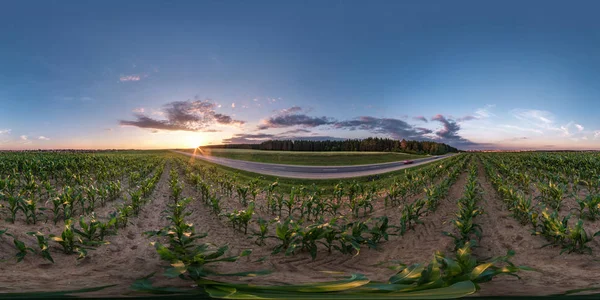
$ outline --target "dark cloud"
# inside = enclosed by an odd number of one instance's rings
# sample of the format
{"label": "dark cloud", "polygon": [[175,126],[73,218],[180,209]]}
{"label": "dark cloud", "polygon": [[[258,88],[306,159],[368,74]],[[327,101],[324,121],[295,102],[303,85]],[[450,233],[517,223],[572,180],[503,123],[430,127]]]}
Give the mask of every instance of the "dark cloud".
{"label": "dark cloud", "polygon": [[335,121],[331,118],[325,117],[316,117],[308,116],[304,114],[284,114],[282,115],[278,115],[268,118],[270,119],[263,120],[263,124],[259,125],[258,128],[259,130],[263,130],[271,128],[284,128],[293,126],[314,127],[331,124]]}
{"label": "dark cloud", "polygon": [[473,120],[479,119],[477,117],[468,115],[469,116],[462,117],[457,119],[458,122]]}
{"label": "dark cloud", "polygon": [[165,120],[156,120],[141,114],[136,114],[136,120],[134,121],[121,120],[119,125],[129,126],[133,126],[143,128],[155,129],[166,130],[188,130],[187,127],[177,124],[171,123]]}
{"label": "dark cloud", "polygon": [[223,142],[225,144],[257,144],[267,140],[308,140],[313,141],[336,140],[347,140],[343,138],[328,136],[289,136],[285,134],[237,134],[228,139],[224,139]]}
{"label": "dark cloud", "polygon": [[433,133],[433,131],[429,129],[421,127],[417,127],[415,128],[419,133],[424,134],[429,134]]}
{"label": "dark cloud", "polygon": [[312,131],[305,129],[301,129],[301,128],[299,129],[291,130],[280,133],[283,134],[290,134],[305,133],[309,133]]}
{"label": "dark cloud", "polygon": [[413,117],[413,119],[418,121],[422,121],[426,123],[428,123],[428,120],[423,116],[415,116],[417,117]]}
{"label": "dark cloud", "polygon": [[422,130],[418,130],[411,125],[402,120],[390,118],[378,118],[367,116],[362,116],[357,119],[337,122],[333,124],[333,128],[353,130],[363,130],[378,134],[386,134],[396,139],[417,139],[422,138]]}
{"label": "dark cloud", "polygon": [[460,136],[458,132],[460,129],[460,125],[456,121],[447,118],[440,114],[439,114],[431,118],[432,121],[437,121],[442,124],[442,128],[435,132],[435,134],[440,140],[440,141],[451,145],[456,147],[463,146],[467,146],[476,145],[476,144]]}
{"label": "dark cloud", "polygon": [[336,120],[324,116],[322,117],[315,117],[306,115],[307,110],[304,109],[298,106],[294,106],[287,109],[283,109],[279,111],[274,115],[262,121],[262,124],[258,125],[258,130],[263,130],[271,128],[283,128],[295,126],[310,127],[314,127],[331,124]]}
{"label": "dark cloud", "polygon": [[289,114],[298,113],[302,111],[303,109],[301,107],[297,106],[294,106],[287,109],[283,109],[280,111],[278,112],[281,114]]}
{"label": "dark cloud", "polygon": [[162,120],[154,119],[143,114],[136,114],[136,120],[132,121],[128,120],[121,120],[119,125],[132,126],[157,130],[186,131],[207,131],[209,126],[216,124],[225,125],[241,125],[245,123],[244,121],[234,120],[231,116],[215,113],[216,104],[209,101],[189,100],[187,101],[177,101],[166,104],[163,110],[165,112],[166,120]]}

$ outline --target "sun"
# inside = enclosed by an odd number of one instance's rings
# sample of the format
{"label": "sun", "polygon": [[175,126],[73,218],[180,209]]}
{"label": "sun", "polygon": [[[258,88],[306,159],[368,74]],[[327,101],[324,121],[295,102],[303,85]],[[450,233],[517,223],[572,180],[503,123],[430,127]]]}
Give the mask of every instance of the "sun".
{"label": "sun", "polygon": [[206,141],[204,137],[199,135],[190,135],[185,137],[185,143],[184,143],[187,148],[197,148],[205,144]]}

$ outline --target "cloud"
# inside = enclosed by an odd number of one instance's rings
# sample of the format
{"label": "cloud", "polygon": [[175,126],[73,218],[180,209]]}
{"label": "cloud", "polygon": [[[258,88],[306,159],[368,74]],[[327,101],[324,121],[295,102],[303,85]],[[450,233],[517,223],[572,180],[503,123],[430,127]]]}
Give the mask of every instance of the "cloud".
{"label": "cloud", "polygon": [[282,114],[286,114],[285,115],[289,114],[298,113],[302,111],[303,109],[301,107],[297,106],[293,106],[287,109],[283,109],[278,113]]}
{"label": "cloud", "polygon": [[140,114],[145,112],[145,110],[142,106],[142,108],[136,108],[131,111],[135,113],[140,113]]}
{"label": "cloud", "polygon": [[324,116],[322,117],[314,117],[308,116],[304,114],[294,114],[288,115],[275,116],[263,121],[263,124],[259,125],[258,129],[261,130],[272,128],[282,128],[294,126],[315,127],[323,125],[331,124],[334,120]]}
{"label": "cloud", "polygon": [[[374,134],[381,134],[396,139],[427,140],[441,142],[456,145],[474,145],[476,144],[462,137],[458,133],[460,127],[456,121],[446,118],[441,115],[436,116],[431,120],[440,122],[445,126],[436,133],[431,129],[423,127],[416,127],[403,120],[394,118],[381,118],[369,116],[362,116],[352,119],[339,121],[329,117],[325,116],[318,117],[306,115],[304,109],[298,106],[294,106],[289,108],[277,111],[275,115],[262,121],[257,130],[263,130],[275,128],[284,128],[296,126],[301,126],[305,132],[311,132],[305,128],[311,128],[327,126],[331,129],[338,129],[354,131],[357,130],[367,131]],[[417,120],[427,122],[428,120],[423,117],[413,117]],[[300,132],[286,131],[285,134],[299,133]],[[462,120],[475,119],[475,117],[464,118]]]}
{"label": "cloud", "polygon": [[139,81],[141,80],[141,76],[139,75],[125,75],[120,77],[120,81],[123,82],[135,81]]}
{"label": "cloud", "polygon": [[509,129],[521,131],[530,132],[539,134],[543,134],[543,131],[538,129],[526,128],[521,127],[512,125],[499,125],[499,127]]}
{"label": "cloud", "polygon": [[51,139],[44,136],[39,136],[38,139],[41,140],[47,141]]}
{"label": "cloud", "polygon": [[[511,112],[515,118],[521,121],[521,124],[528,125],[538,128],[539,133],[552,133],[559,134],[559,137],[566,137],[573,138],[577,135],[585,134],[584,128],[582,125],[570,122],[565,125],[558,126],[554,121],[554,115],[548,111],[516,109]],[[572,132],[571,127],[574,126],[577,130],[576,132]],[[531,128],[530,131],[534,132]]]}
{"label": "cloud", "polygon": [[391,118],[379,118],[367,116],[362,116],[352,120],[337,122],[332,126],[339,129],[362,130],[377,134],[385,134],[397,139],[413,139],[422,138],[422,130],[417,130],[403,120]]}
{"label": "cloud", "polygon": [[21,140],[26,141],[28,140],[28,136],[24,135],[21,135],[20,138]]}
{"label": "cloud", "polygon": [[494,109],[496,105],[492,104],[493,105],[486,105],[484,108],[480,108],[475,111],[477,118],[488,118],[496,115],[490,112],[490,111],[493,107]]}
{"label": "cloud", "polygon": [[433,133],[433,130],[427,129],[428,128],[419,127],[414,128],[421,134],[429,134]]}
{"label": "cloud", "polygon": [[514,109],[512,113],[514,117],[531,125],[537,126],[537,127],[550,129],[553,122],[553,116],[550,112],[546,111],[538,110]]}
{"label": "cloud", "polygon": [[427,117],[426,119],[424,116],[417,116],[412,118],[415,120],[424,122],[427,123],[428,123]]}
{"label": "cloud", "polygon": [[432,121],[437,121],[442,124],[442,128],[435,132],[435,134],[442,142],[450,144],[454,146],[459,146],[461,145],[466,146],[477,145],[471,141],[460,136],[458,133],[460,130],[460,125],[455,121],[451,119],[447,118],[440,114],[439,114],[431,118]]}
{"label": "cloud", "polygon": [[478,118],[474,116],[468,115],[469,116],[462,117],[457,119],[458,122],[460,122],[474,120],[478,119]]}
{"label": "cloud", "polygon": [[232,102],[231,107],[234,108],[236,107],[234,102],[233,104]]}
{"label": "cloud", "polygon": [[237,134],[227,139],[223,139],[223,143],[228,144],[252,143],[258,143],[275,138],[275,136],[276,135],[263,133],[264,134]]}
{"label": "cloud", "polygon": [[133,126],[141,128],[145,128],[159,130],[182,131],[206,131],[210,125],[242,126],[246,121],[236,120],[230,116],[214,112],[216,104],[207,100],[203,101],[199,100],[189,100],[187,101],[177,101],[166,104],[163,108],[163,112],[166,119],[161,120],[152,118],[140,113],[135,114],[137,120],[120,120],[119,124],[123,126]]}
{"label": "cloud", "polygon": [[258,127],[258,130],[263,130],[271,128],[283,128],[295,126],[314,127],[331,124],[336,120],[324,116],[320,117],[315,117],[309,116],[305,114],[300,113],[303,109],[297,106],[293,106],[293,107],[279,111],[277,114],[267,119],[261,121],[261,123]]}
{"label": "cloud", "polygon": [[283,134],[237,134],[228,139],[224,139],[223,142],[225,144],[255,144],[260,143],[264,141],[271,140],[308,140],[313,141],[336,140],[347,140],[344,138],[329,136],[287,136]]}
{"label": "cloud", "polygon": [[10,129],[0,129],[0,134],[10,134],[12,130]]}
{"label": "cloud", "polygon": [[294,129],[296,130],[291,130],[280,133],[283,134],[289,134],[306,133],[311,133],[311,131],[306,129]]}

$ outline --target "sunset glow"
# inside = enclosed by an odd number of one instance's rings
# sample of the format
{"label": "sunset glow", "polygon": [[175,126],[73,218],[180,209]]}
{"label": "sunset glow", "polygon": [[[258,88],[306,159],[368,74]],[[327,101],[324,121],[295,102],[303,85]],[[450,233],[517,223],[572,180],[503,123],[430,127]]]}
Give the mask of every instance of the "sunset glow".
{"label": "sunset glow", "polygon": [[[143,11],[133,4],[115,9],[110,4],[73,2],[56,4],[40,2],[33,6],[14,0],[0,14],[0,35],[4,41],[0,59],[0,149],[52,149],[56,148],[131,149],[187,148],[218,143],[256,143],[270,139],[331,139],[364,138],[370,136],[438,141],[463,149],[600,149],[600,125],[596,113],[600,108],[597,80],[600,76],[600,61],[595,59],[600,43],[596,10],[552,3],[516,5],[464,1],[423,5],[399,1],[376,5],[347,5],[335,2],[316,2],[312,5],[273,2],[243,3],[233,6],[217,2],[189,2],[184,5],[167,6],[157,2],[145,3]],[[540,12],[533,19],[529,10]],[[135,27],[130,23],[135,14]],[[56,17],[64,22],[52,22]]]}

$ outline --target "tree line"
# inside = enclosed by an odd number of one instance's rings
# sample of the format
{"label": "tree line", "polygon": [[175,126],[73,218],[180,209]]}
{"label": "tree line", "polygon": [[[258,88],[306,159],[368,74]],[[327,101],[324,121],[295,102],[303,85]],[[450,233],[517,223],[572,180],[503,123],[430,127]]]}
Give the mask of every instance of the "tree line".
{"label": "tree line", "polygon": [[451,152],[458,152],[458,149],[443,143],[439,143],[431,141],[401,140],[397,140],[386,138],[368,138],[364,139],[328,140],[321,141],[301,140],[273,140],[265,141],[259,144],[229,144],[205,146],[207,148],[243,149],[266,150],[291,151],[363,151],[386,152],[402,152],[418,154],[426,154],[439,155]]}

